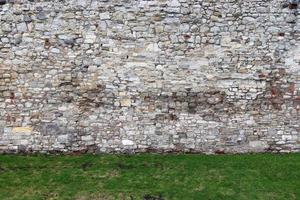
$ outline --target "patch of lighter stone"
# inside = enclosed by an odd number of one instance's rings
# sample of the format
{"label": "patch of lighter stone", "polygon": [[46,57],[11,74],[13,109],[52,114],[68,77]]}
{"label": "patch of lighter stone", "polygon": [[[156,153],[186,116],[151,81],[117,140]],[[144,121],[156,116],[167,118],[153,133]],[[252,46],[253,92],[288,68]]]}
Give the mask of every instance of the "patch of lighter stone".
{"label": "patch of lighter stone", "polygon": [[286,71],[288,72],[286,73],[295,73],[300,74],[300,45],[296,45],[293,49],[289,50],[289,51],[285,59],[285,66],[287,67]]}
{"label": "patch of lighter stone", "polygon": [[158,45],[157,43],[152,43],[148,45],[147,44],[146,51],[153,52],[160,52],[161,50]]}
{"label": "patch of lighter stone", "polygon": [[167,4],[168,6],[173,7],[177,7],[181,6],[180,2],[177,0],[169,0]]}
{"label": "patch of lighter stone", "polygon": [[124,139],[126,140],[122,140],[122,144],[126,146],[129,146],[134,145],[134,142],[130,140]]}

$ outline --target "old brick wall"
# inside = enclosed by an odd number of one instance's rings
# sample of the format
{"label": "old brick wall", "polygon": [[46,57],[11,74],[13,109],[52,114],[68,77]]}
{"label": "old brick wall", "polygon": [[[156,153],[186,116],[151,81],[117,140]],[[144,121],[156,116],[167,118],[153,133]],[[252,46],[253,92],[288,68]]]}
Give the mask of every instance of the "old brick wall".
{"label": "old brick wall", "polygon": [[0,0],[0,152],[112,152],[179,151],[213,153],[270,151],[275,152],[293,152],[300,151],[300,73],[299,8],[297,0],[291,3],[287,0],[72,0]]}

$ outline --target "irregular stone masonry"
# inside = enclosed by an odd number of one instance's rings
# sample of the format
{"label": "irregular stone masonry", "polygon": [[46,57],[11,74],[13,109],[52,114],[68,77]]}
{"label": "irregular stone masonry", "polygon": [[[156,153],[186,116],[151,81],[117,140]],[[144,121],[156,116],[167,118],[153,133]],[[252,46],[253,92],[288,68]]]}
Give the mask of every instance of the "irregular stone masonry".
{"label": "irregular stone masonry", "polygon": [[7,152],[192,152],[215,153],[236,153],[270,151],[275,152],[300,152],[300,84],[299,1],[276,0],[77,0],[0,0],[0,152]]}

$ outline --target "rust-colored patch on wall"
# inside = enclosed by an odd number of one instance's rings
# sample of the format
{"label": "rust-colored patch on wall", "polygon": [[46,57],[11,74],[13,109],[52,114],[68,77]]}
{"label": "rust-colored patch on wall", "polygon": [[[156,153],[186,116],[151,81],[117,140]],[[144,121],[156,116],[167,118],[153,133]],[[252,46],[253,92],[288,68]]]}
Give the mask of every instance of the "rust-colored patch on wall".
{"label": "rust-colored patch on wall", "polygon": [[296,88],[295,87],[295,83],[291,83],[290,86],[289,85],[287,92],[288,90],[288,92],[293,94]]}
{"label": "rust-colored patch on wall", "polygon": [[298,4],[296,3],[289,3],[289,9],[297,9],[298,8]]}
{"label": "rust-colored patch on wall", "polygon": [[47,50],[51,45],[50,40],[49,39],[45,39],[44,46]]}
{"label": "rust-colored patch on wall", "polygon": [[82,88],[80,89],[80,93],[78,93],[78,98],[75,99],[78,99],[76,103],[82,111],[88,111],[93,108],[97,108],[104,105],[104,102],[108,103],[104,99],[104,94],[103,92],[105,88],[105,86],[99,84],[95,86],[97,87],[91,88]]}
{"label": "rust-colored patch on wall", "polygon": [[[264,104],[269,105],[273,108],[277,110],[281,110],[282,109],[282,105],[288,102],[292,102],[293,100],[293,96],[296,89],[295,83],[291,83],[287,84],[285,81],[289,79],[285,69],[281,68],[280,69],[274,70],[272,72],[265,76],[263,76],[263,78],[267,83],[266,90],[263,94],[259,95],[257,99],[253,102],[253,105],[255,105],[259,106],[259,104]],[[290,96],[290,98],[284,98],[284,96]]]}
{"label": "rust-colored patch on wall", "polygon": [[[144,96],[142,94],[144,100],[142,103],[144,107],[150,107],[152,104],[156,109],[154,110],[163,110],[163,115],[156,117],[156,120],[163,118],[163,119],[174,120],[178,120],[178,116],[175,114],[179,113],[200,114],[204,117],[209,115],[211,119],[217,118],[218,114],[226,112],[227,113],[234,112],[236,109],[232,103],[226,101],[225,93],[222,91],[214,90],[199,92],[191,92],[189,89],[185,92],[174,92],[170,95],[164,95],[148,94]],[[143,111],[148,113],[148,110]]]}

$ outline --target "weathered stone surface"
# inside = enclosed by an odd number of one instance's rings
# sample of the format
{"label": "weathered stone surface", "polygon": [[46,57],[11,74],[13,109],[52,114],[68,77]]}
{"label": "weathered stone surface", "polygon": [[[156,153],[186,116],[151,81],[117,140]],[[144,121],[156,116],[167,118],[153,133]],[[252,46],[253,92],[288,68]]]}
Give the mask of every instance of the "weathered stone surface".
{"label": "weathered stone surface", "polygon": [[300,82],[299,1],[293,0],[248,1],[238,0],[188,0],[157,0],[137,1],[131,0],[93,1],[89,0],[41,1],[0,1],[0,152],[120,152],[171,151],[217,153],[236,153],[269,151],[276,152],[300,152]]}
{"label": "weathered stone surface", "polygon": [[262,141],[251,141],[250,140],[249,145],[253,150],[254,148],[254,151],[264,151],[270,146],[266,143],[268,142]]}

